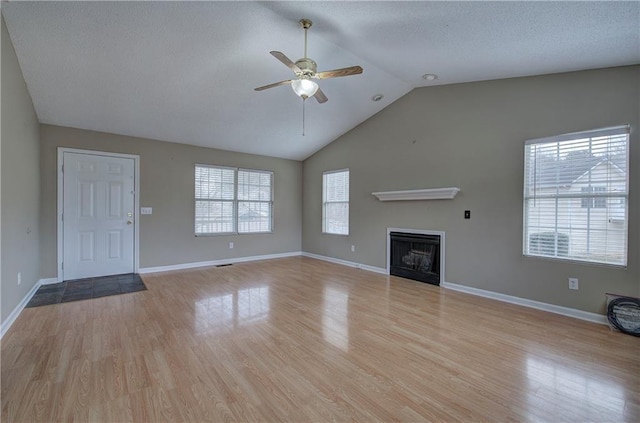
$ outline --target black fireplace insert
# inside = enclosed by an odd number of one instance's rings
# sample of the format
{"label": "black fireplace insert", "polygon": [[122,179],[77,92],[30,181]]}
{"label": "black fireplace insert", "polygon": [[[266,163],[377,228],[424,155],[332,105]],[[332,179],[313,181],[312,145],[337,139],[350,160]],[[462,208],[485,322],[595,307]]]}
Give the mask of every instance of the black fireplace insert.
{"label": "black fireplace insert", "polygon": [[440,285],[440,235],[433,235],[397,232],[390,232],[390,274],[436,285]]}

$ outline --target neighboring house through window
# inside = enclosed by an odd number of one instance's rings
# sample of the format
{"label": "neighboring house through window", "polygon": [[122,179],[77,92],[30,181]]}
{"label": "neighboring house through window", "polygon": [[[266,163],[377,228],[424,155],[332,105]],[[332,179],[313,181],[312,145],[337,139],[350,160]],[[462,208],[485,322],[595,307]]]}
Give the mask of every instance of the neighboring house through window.
{"label": "neighboring house through window", "polygon": [[322,232],[332,234],[349,235],[349,169],[345,170],[329,171],[323,173],[323,201]]}
{"label": "neighboring house through window", "polygon": [[606,193],[606,186],[587,186],[585,187],[581,187],[581,191],[583,196],[581,200],[581,208],[605,208],[607,204],[605,197],[593,197],[588,194],[597,193],[603,194]]}
{"label": "neighboring house through window", "polygon": [[628,213],[627,207],[628,189],[628,166],[629,126],[620,126],[532,140],[525,142],[524,207],[524,228],[523,251],[525,255],[537,256],[627,266]]}
{"label": "neighboring house through window", "polygon": [[268,171],[252,170],[196,164],[195,169],[195,235],[202,235],[272,232],[273,188],[273,173]]}

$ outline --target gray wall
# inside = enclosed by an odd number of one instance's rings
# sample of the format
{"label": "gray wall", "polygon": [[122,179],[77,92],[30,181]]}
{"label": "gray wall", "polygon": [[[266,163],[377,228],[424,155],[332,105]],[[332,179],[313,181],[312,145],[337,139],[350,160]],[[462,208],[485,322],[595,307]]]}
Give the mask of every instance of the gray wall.
{"label": "gray wall", "polygon": [[[39,165],[39,126],[36,114],[3,18],[1,18],[1,110],[2,120],[1,135],[2,143],[1,166],[1,275],[1,317],[2,323],[39,280],[39,216],[40,194]],[[17,272],[21,273],[21,285],[17,284]]]}
{"label": "gray wall", "polygon": [[[592,312],[604,313],[606,292],[634,295],[640,294],[640,147],[638,143],[640,67],[636,66],[416,89],[306,160],[303,167],[303,251],[378,267],[386,268],[386,227],[439,230],[446,231],[446,281],[496,292]],[[522,240],[524,140],[615,125],[631,123],[629,256],[627,269],[522,257]],[[321,235],[321,175],[324,170],[350,168],[350,236]],[[457,186],[462,190],[454,200],[379,202],[371,192],[443,187]],[[567,277],[579,277],[580,291],[568,291]],[[471,220],[463,220],[463,212],[471,209]],[[349,251],[351,244],[356,246],[356,252]]]}
{"label": "gray wall", "polygon": [[[41,125],[41,147],[40,154],[42,197],[41,239],[42,277],[55,277],[57,270],[57,237],[56,232],[57,184],[56,179],[57,147],[66,147],[140,155],[140,206],[153,208],[153,215],[140,215],[140,267],[153,267],[268,254],[295,252],[301,251],[301,216],[302,162],[237,153],[192,146],[49,125]],[[194,167],[196,163],[239,167],[274,171],[274,232],[267,234],[194,237]],[[230,241],[234,242],[234,249],[227,248]]]}

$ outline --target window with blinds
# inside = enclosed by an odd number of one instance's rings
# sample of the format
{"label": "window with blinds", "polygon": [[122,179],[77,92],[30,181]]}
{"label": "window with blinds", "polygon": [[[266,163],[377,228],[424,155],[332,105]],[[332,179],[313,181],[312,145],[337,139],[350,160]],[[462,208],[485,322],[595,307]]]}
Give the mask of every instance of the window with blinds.
{"label": "window with blinds", "polygon": [[239,233],[271,232],[272,228],[272,172],[262,171],[238,170],[238,196],[237,194],[238,220],[237,227]]}
{"label": "window with blinds", "polygon": [[523,253],[527,255],[626,266],[627,262],[628,213],[627,205],[628,181],[629,125],[530,140],[525,143],[524,184],[524,224]]}
{"label": "window with blinds", "polygon": [[322,229],[323,233],[349,235],[349,169],[346,170],[332,171],[323,173],[323,227]]}
{"label": "window with blinds", "polygon": [[273,176],[272,172],[203,165],[197,164],[195,168],[195,235],[272,232],[272,209],[273,205],[272,184]]}

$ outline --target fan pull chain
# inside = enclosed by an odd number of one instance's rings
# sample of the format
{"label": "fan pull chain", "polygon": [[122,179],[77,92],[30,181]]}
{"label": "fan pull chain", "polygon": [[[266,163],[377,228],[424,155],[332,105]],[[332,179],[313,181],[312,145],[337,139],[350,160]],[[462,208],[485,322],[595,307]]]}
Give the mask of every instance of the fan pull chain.
{"label": "fan pull chain", "polygon": [[302,136],[305,136],[305,100],[303,97],[302,108]]}

